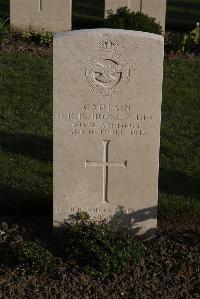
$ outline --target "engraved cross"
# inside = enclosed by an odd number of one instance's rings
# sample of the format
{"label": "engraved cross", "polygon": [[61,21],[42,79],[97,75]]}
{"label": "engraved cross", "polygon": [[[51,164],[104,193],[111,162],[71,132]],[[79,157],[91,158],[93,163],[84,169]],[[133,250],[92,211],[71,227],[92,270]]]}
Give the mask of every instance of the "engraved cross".
{"label": "engraved cross", "polygon": [[38,11],[41,12],[42,10],[42,0],[38,0]]}
{"label": "engraved cross", "polygon": [[85,160],[85,168],[90,166],[97,167],[103,167],[103,194],[102,203],[108,203],[107,195],[108,177],[108,167],[127,167],[127,161],[119,162],[108,162],[108,146],[109,142],[108,140],[104,140],[102,141],[103,145],[103,161],[101,162],[89,161]]}
{"label": "engraved cross", "polygon": [[140,0],[140,14],[142,12],[143,4],[143,0]]}

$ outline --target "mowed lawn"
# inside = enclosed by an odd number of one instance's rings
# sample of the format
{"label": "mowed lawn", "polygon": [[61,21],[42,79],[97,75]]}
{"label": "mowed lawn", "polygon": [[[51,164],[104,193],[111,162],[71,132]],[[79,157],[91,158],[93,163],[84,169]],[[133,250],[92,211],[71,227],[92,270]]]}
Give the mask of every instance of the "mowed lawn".
{"label": "mowed lawn", "polygon": [[[0,215],[51,215],[52,211],[52,57],[42,57],[27,55],[10,55],[0,55],[0,180]],[[161,146],[160,157],[159,200],[159,215],[164,216],[174,214],[189,215],[200,214],[200,100],[200,87],[199,83],[200,71],[200,61],[179,60],[165,61],[164,86],[162,112]]]}
{"label": "mowed lawn", "polygon": [[51,212],[52,192],[52,80],[53,76],[52,65],[52,57],[44,57],[25,55],[1,55],[0,58],[0,159],[0,214],[3,216],[17,214],[22,215],[28,213],[37,215],[41,213],[47,214]]}
{"label": "mowed lawn", "polygon": [[166,25],[166,29],[169,30],[186,31],[190,30],[194,28],[197,22],[200,22],[200,0],[167,0],[167,4]]}
{"label": "mowed lawn", "polygon": [[97,28],[104,27],[104,6],[105,0],[97,0],[93,1],[89,0],[73,0],[72,5],[73,16],[72,21],[73,29],[88,28]]}
{"label": "mowed lawn", "polygon": [[0,0],[0,19],[2,18],[9,17],[10,15],[10,0]]}

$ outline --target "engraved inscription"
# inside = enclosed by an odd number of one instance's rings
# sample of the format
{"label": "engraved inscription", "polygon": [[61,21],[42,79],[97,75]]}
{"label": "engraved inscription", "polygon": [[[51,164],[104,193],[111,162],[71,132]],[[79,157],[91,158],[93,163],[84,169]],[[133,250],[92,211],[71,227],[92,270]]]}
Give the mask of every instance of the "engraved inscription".
{"label": "engraved inscription", "polygon": [[[55,18],[56,17],[53,17],[46,13],[44,13],[44,9],[43,8],[42,13],[43,14],[31,15],[31,19],[33,22],[37,22],[44,21],[44,20],[50,22],[56,22],[62,24],[63,22],[63,20]],[[30,20],[30,16],[29,15],[25,15],[21,17],[15,17],[13,18],[13,22],[28,22]]]}
{"label": "engraved inscription", "polygon": [[103,145],[103,160],[102,162],[98,162],[85,160],[85,168],[88,167],[92,166],[93,167],[103,167],[103,192],[102,203],[104,203],[109,202],[107,196],[108,178],[108,167],[127,167],[127,160],[123,162],[108,162],[108,146],[109,142],[108,140],[104,140],[102,141]]}
{"label": "engraved inscription", "polygon": [[84,108],[85,111],[98,112],[105,111],[103,112],[108,112],[125,111],[123,112],[129,111],[130,113],[131,109],[131,105],[126,104],[122,105],[118,105],[102,104],[85,104],[83,108]]}
{"label": "engraved inscription", "polygon": [[116,43],[109,40],[104,41],[100,43],[100,47],[103,51],[102,55],[98,57],[92,57],[86,65],[85,70],[85,77],[88,84],[92,90],[103,95],[103,96],[110,97],[116,91],[124,85],[128,84],[130,77],[130,68],[128,65],[127,61],[115,52]]}
{"label": "engraved inscription", "polygon": [[66,213],[69,214],[75,214],[83,211],[91,214],[89,215],[95,220],[99,220],[101,221],[106,219],[107,220],[111,220],[113,217],[113,215],[119,212],[125,214],[131,214],[135,212],[135,209],[131,208],[127,208],[119,207],[115,209],[107,208],[103,208],[95,207],[91,208],[70,207],[66,208]]}
{"label": "engraved inscription", "polygon": [[99,43],[99,49],[101,50],[108,51],[112,51],[110,50],[114,51],[118,44],[116,41],[112,40],[112,42],[108,37],[107,40],[103,41]]}
{"label": "engraved inscription", "polygon": [[119,206],[119,207],[115,209],[98,207],[86,208],[74,207],[70,207],[66,208],[66,211],[71,213],[75,213],[83,211],[94,213],[112,213],[116,213],[120,211],[126,214],[135,212],[136,211],[132,208],[126,208]]}
{"label": "engraved inscription", "polygon": [[157,117],[151,113],[139,113],[132,105],[126,104],[121,105],[101,104],[83,104],[82,110],[79,112],[57,113],[57,118],[61,121],[66,121],[66,132],[74,136],[87,135],[92,135],[103,136],[100,138],[111,136],[116,136],[121,137],[125,136],[142,137],[151,136],[157,122],[159,121]]}

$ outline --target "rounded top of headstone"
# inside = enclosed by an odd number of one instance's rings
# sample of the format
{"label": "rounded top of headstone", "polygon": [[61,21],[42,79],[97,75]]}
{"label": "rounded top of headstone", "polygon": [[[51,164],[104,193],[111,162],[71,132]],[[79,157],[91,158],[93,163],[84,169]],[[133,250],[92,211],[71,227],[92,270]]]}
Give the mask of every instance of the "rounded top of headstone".
{"label": "rounded top of headstone", "polygon": [[67,36],[71,36],[80,35],[78,36],[86,35],[90,35],[103,34],[101,35],[107,34],[118,35],[122,34],[128,36],[153,39],[155,40],[162,41],[164,40],[164,37],[161,35],[156,34],[147,32],[138,31],[119,29],[99,28],[95,29],[86,29],[76,30],[72,31],[55,33],[54,36],[54,38],[61,38]]}

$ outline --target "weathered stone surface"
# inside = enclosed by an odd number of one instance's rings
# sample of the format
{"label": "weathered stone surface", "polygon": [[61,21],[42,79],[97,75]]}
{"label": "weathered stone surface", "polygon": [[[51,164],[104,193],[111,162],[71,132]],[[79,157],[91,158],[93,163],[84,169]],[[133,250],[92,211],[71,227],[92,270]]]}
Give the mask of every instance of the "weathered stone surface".
{"label": "weathered stone surface", "polygon": [[60,222],[79,211],[85,211],[97,220],[106,219],[115,226],[120,220],[120,225],[127,224],[132,227],[134,233],[139,235],[152,236],[155,232],[157,220],[156,212],[158,195],[158,179],[160,126],[162,87],[163,59],[163,36],[133,31],[105,29],[97,29],[95,30],[82,30],[57,34],[54,40],[54,222]]}
{"label": "weathered stone surface", "polygon": [[18,30],[31,31],[42,31],[59,32],[66,31],[71,29],[71,17],[72,7],[71,0],[10,0],[10,21],[11,25]]}
{"label": "weathered stone surface", "polygon": [[111,10],[115,13],[117,9],[117,8],[122,7],[126,7],[132,11],[140,11],[141,7],[140,8],[141,2],[141,0],[105,0],[105,16],[107,16],[107,10],[113,9]]}
{"label": "weathered stone surface", "polygon": [[117,8],[127,6],[131,11],[135,11],[135,12],[139,11],[150,16],[150,17],[154,17],[158,23],[162,26],[163,30],[163,32],[165,31],[165,27],[166,9],[167,0],[105,0],[105,18],[107,15],[107,10],[108,10],[112,9],[114,13],[116,12]]}
{"label": "weathered stone surface", "polygon": [[167,0],[142,0],[142,11],[144,14],[148,14],[150,17],[154,17],[156,20],[161,26],[163,30],[163,32],[165,32],[165,28],[166,10]]}

